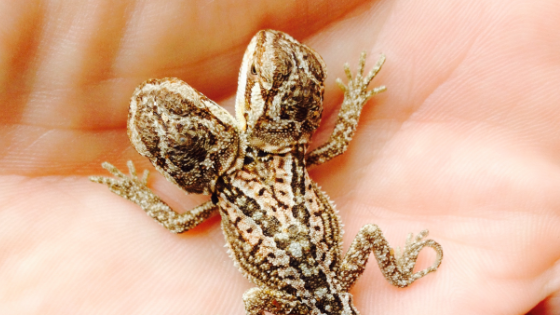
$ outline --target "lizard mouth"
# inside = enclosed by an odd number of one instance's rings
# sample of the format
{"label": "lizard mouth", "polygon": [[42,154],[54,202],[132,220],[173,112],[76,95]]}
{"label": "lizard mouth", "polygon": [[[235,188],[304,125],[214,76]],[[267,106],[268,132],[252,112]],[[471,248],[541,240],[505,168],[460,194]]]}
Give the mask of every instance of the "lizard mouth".
{"label": "lizard mouth", "polygon": [[236,101],[236,106],[235,104],[236,112],[236,116],[237,124],[239,131],[244,132],[246,131],[247,127],[247,123],[245,109],[247,105],[245,99],[239,99],[239,97]]}

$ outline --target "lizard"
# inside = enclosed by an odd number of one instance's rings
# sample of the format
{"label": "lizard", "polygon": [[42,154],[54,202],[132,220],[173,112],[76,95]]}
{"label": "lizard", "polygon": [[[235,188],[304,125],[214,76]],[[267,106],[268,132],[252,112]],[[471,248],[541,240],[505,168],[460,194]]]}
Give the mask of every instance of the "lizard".
{"label": "lizard", "polygon": [[[116,177],[92,176],[90,180],[107,185],[115,193],[138,204],[146,213],[171,232],[180,233],[190,230],[217,212],[221,217],[221,224],[230,256],[243,275],[258,286],[245,292],[243,299],[247,315],[263,315],[265,311],[280,315],[298,314],[323,315],[358,315],[349,290],[364,270],[370,253],[374,254],[382,273],[388,282],[398,287],[405,287],[438,268],[443,258],[442,245],[426,237],[429,231],[425,230],[414,236],[410,233],[402,251],[392,249],[377,225],[369,224],[362,227],[344,256],[342,252],[342,228],[338,212],[327,195],[309,175],[307,170],[310,166],[322,164],[343,153],[354,135],[362,108],[373,95],[385,91],[384,85],[368,91],[368,86],[386,61],[383,54],[372,70],[364,76],[366,54],[362,53],[355,76],[346,63],[344,69],[349,83],[336,79],[345,96],[329,141],[313,150],[308,150],[311,137],[321,123],[326,65],[317,52],[283,32],[263,29],[253,37],[245,52],[239,74],[234,117],[212,100],[177,78],[151,79],[138,86],[131,99],[127,125],[128,135],[132,144],[141,155],[148,158],[161,174],[186,192],[211,195],[212,199],[180,215],[147,187],[147,170],[139,177],[132,162],[128,161],[129,177],[107,162],[102,165]],[[427,246],[435,250],[437,257],[430,267],[417,272],[413,271],[419,252]]]}

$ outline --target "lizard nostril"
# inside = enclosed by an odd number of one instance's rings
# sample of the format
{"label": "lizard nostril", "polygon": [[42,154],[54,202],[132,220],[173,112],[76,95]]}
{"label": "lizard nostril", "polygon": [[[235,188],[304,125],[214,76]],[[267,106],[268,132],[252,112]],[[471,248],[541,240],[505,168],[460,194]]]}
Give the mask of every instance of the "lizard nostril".
{"label": "lizard nostril", "polygon": [[253,63],[250,70],[252,75],[257,75],[257,71],[255,66]]}

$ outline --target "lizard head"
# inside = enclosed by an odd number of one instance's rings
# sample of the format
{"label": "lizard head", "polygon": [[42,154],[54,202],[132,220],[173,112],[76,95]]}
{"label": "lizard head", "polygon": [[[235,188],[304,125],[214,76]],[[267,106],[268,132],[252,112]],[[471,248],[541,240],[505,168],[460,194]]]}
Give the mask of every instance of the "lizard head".
{"label": "lizard head", "polygon": [[321,120],[324,83],[326,76],[326,68],[324,62],[319,54],[307,46],[302,44],[283,32],[270,30],[261,30],[253,37],[245,53],[240,71],[236,101],[236,116],[240,132],[245,132],[249,145],[271,153],[284,153],[290,151],[294,146],[308,143],[311,136],[318,126]]}
{"label": "lizard head", "polygon": [[235,120],[227,111],[181,80],[174,78],[151,79],[139,85],[132,96],[128,119],[128,134],[131,142],[139,153],[149,159],[158,171],[170,181],[190,193],[200,193],[209,194],[214,191],[217,179],[234,165],[239,155],[239,138]]}

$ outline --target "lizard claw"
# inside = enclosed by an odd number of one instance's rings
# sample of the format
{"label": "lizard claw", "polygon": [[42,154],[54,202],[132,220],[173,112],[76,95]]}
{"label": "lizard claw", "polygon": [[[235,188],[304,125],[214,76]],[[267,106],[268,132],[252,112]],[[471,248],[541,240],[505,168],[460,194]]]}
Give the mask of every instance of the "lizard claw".
{"label": "lizard claw", "polygon": [[[130,175],[128,176],[123,173],[113,165],[107,162],[102,163],[102,167],[109,171],[115,178],[99,176],[91,176],[89,179],[93,182],[99,183],[108,186],[110,190],[118,195],[130,200],[134,197],[134,192],[142,191],[147,189],[147,180],[149,172],[145,170],[141,178],[138,178],[135,168],[132,161],[128,161],[127,164]],[[134,189],[130,188],[134,187]]]}
{"label": "lizard claw", "polygon": [[386,90],[386,86],[380,86],[368,91],[367,88],[370,83],[380,70],[385,61],[385,55],[382,54],[379,59],[374,68],[364,77],[363,76],[364,66],[365,68],[366,53],[362,51],[358,65],[356,76],[354,78],[347,62],[344,66],[344,70],[348,81],[348,85],[346,85],[338,78],[336,82],[343,92],[350,97],[356,99],[361,106],[370,98],[374,95],[382,92]]}

